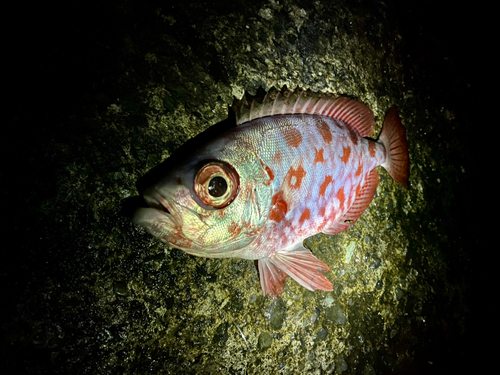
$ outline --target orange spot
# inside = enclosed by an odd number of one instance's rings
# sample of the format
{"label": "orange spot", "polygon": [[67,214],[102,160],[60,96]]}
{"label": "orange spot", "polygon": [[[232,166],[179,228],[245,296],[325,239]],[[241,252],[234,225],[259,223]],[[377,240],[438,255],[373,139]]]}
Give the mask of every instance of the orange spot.
{"label": "orange spot", "polygon": [[274,180],[274,176],[275,178],[273,171],[267,166],[265,166],[265,169],[271,181]]}
{"label": "orange spot", "polygon": [[272,170],[266,165],[265,165],[263,161],[260,158],[258,159],[260,163],[264,168],[266,172],[269,177],[270,180],[265,183],[268,185],[270,185],[272,180],[274,180],[274,174]]}
{"label": "orange spot", "polygon": [[340,206],[343,206],[345,202],[344,187],[341,187],[337,193],[337,198],[338,198],[340,202]]}
{"label": "orange spot", "polygon": [[321,207],[319,211],[319,216],[323,217],[325,214],[325,207]]}
{"label": "orange spot", "polygon": [[280,191],[272,197],[272,207],[271,212],[269,218],[279,223],[280,222],[284,219],[288,211],[288,209],[287,202],[284,200],[282,191]]}
{"label": "orange spot", "polygon": [[280,152],[277,152],[274,157],[274,161],[278,164],[281,164],[281,156]]}
{"label": "orange spot", "polygon": [[228,227],[228,229],[231,238],[236,236],[239,235],[242,229],[237,223],[233,221]]}
{"label": "orange spot", "polygon": [[351,148],[348,146],[347,148],[343,147],[343,156],[341,157],[342,163],[343,161],[346,165],[347,163],[351,152]]}
{"label": "orange spot", "polygon": [[299,147],[299,146],[302,141],[302,136],[299,130],[295,128],[291,127],[281,127],[281,132],[285,140],[288,145],[295,148]]}
{"label": "orange spot", "polygon": [[356,193],[355,191],[356,196],[359,196],[359,193],[361,189],[361,185],[359,184],[356,189]]}
{"label": "orange spot", "polygon": [[297,169],[293,169],[293,167],[291,167],[287,174],[286,179],[288,183],[289,186],[294,189],[298,189],[301,185],[303,179],[306,175],[306,172],[302,166],[303,165],[299,165]]}
{"label": "orange spot", "polygon": [[356,145],[358,144],[358,135],[351,126],[348,125],[347,128],[349,132],[350,138],[353,144]]}
{"label": "orange spot", "polygon": [[369,141],[369,153],[371,157],[375,157],[376,151],[376,143],[373,141]]}
{"label": "orange spot", "polygon": [[362,167],[361,162],[360,162],[357,170],[355,175],[358,176],[360,176],[362,172]]}
{"label": "orange spot", "polygon": [[322,148],[319,150],[318,151],[315,147],[315,155],[314,162],[315,164],[319,162],[325,162],[325,160],[323,156],[324,149]]}
{"label": "orange spot", "polygon": [[329,184],[333,182],[332,176],[331,175],[327,175],[326,177],[325,175],[325,179],[323,182],[320,186],[319,193],[320,196],[325,196],[325,194],[326,190],[329,185]]}
{"label": "orange spot", "polygon": [[260,233],[260,230],[252,225],[253,224],[248,221],[244,220],[242,220],[242,228],[245,228],[245,232],[244,234],[248,237],[250,237]]}
{"label": "orange spot", "polygon": [[316,118],[316,127],[326,143],[329,144],[332,140],[333,138],[328,125],[325,121],[320,118]]}
{"label": "orange spot", "polygon": [[299,220],[299,223],[302,224],[307,220],[310,219],[310,211],[307,207],[303,212]]}

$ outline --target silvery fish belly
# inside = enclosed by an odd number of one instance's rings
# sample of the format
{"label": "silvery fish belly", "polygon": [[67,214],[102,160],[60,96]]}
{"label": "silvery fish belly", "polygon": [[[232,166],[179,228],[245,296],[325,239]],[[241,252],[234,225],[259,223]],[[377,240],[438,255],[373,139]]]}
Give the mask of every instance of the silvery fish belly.
{"label": "silvery fish belly", "polygon": [[145,190],[144,197],[150,208],[139,208],[132,219],[154,236],[172,246],[193,255],[205,257],[235,257],[257,260],[263,293],[275,297],[281,296],[287,275],[309,290],[332,290],[332,283],[322,274],[330,268],[301,245],[304,239],[319,232],[333,234],[346,229],[360,217],[374,196],[378,182],[377,166],[382,165],[399,185],[407,187],[409,175],[409,160],[405,130],[394,107],[388,111],[378,140],[369,139],[375,129],[373,113],[362,103],[345,97],[335,98],[291,94],[284,96],[278,93],[273,96],[268,94],[262,103],[253,102],[249,110],[239,115],[237,127],[208,143],[171,171],[161,181]]}

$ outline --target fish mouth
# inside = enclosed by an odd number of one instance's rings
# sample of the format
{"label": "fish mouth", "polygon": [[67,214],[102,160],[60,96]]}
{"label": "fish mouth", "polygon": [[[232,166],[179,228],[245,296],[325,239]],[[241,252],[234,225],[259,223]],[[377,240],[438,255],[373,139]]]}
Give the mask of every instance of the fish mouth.
{"label": "fish mouth", "polygon": [[165,197],[159,193],[155,187],[150,187],[144,192],[143,196],[148,206],[152,209],[159,211],[164,215],[169,217],[173,221],[178,228],[182,227],[183,223],[182,217],[175,208],[173,204]]}

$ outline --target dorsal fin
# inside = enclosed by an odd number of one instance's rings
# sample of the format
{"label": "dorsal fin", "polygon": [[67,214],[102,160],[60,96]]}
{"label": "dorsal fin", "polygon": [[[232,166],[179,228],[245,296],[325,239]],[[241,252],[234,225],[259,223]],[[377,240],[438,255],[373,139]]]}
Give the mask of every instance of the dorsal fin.
{"label": "dorsal fin", "polygon": [[363,137],[367,137],[372,135],[374,130],[374,117],[372,111],[365,105],[357,100],[346,97],[334,97],[323,94],[319,94],[303,91],[299,93],[289,92],[282,93],[271,89],[260,103],[255,98],[251,102],[250,106],[236,108],[237,120],[238,125],[260,118],[276,115],[295,114],[300,114],[323,115],[338,119],[350,125]]}

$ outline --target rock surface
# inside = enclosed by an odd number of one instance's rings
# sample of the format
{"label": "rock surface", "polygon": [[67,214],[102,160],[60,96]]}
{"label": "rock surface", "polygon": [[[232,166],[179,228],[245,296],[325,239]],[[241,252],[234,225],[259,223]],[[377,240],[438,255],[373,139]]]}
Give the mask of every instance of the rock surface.
{"label": "rock surface", "polygon": [[[4,211],[2,226],[6,234],[0,278],[5,294],[2,306],[2,373],[180,374],[243,373],[320,374],[431,373],[457,365],[451,360],[467,353],[475,303],[470,289],[477,272],[469,261],[479,243],[476,238],[469,189],[477,159],[470,131],[471,114],[468,107],[474,86],[449,32],[440,29],[439,16],[428,16],[426,1],[402,7],[391,1],[236,1],[215,2],[116,2],[95,6],[74,5],[62,19],[56,9],[32,9],[24,24],[31,36],[27,44],[13,42],[17,76],[10,94],[13,100],[2,142]],[[347,232],[334,236],[316,235],[304,243],[332,269],[333,292],[308,292],[289,279],[281,300],[263,298],[254,263],[239,259],[202,259],[163,246],[129,221],[125,207],[136,192],[135,181],[192,137],[225,118],[234,99],[259,90],[286,87],[357,97],[375,112],[378,133],[386,109],[397,104],[408,134],[411,162],[410,189],[402,190],[382,171],[377,196],[359,221]]]}

